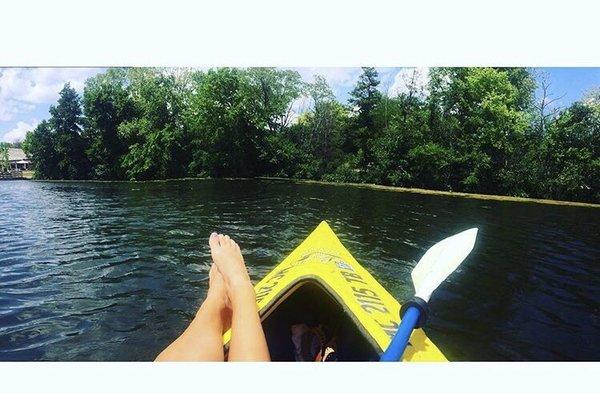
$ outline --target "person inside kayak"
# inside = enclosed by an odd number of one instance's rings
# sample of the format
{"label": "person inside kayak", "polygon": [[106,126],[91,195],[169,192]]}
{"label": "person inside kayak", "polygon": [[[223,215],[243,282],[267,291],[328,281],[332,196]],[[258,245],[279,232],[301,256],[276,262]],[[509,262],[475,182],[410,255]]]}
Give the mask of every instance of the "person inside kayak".
{"label": "person inside kayak", "polygon": [[209,272],[209,288],[206,298],[188,327],[179,337],[158,355],[155,361],[224,361],[223,333],[231,328],[232,333],[228,355],[228,361],[270,361],[270,356],[259,315],[253,286],[251,282],[238,244],[226,235],[211,233],[209,240],[210,249],[213,262]]}
{"label": "person inside kayak", "polygon": [[308,361],[321,362],[338,361],[338,355],[336,351],[336,337],[332,337],[327,342],[327,336],[324,327],[320,325],[312,327],[304,323],[299,324],[295,324],[291,326],[291,337],[294,347],[294,355],[295,361]]}

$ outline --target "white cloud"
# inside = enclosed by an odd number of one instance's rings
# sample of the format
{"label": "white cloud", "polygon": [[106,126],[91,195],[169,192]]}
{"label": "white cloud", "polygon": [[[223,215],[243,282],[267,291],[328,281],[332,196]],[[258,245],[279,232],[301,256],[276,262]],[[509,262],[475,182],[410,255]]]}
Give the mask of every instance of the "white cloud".
{"label": "white cloud", "polygon": [[100,69],[68,68],[32,68],[28,69],[20,68],[9,68],[0,71],[0,97],[12,99],[36,104],[41,103],[53,103],[58,97],[58,93],[63,87],[65,83],[70,82],[72,87],[81,92],[84,86],[85,80],[89,77],[98,73]]}
{"label": "white cloud", "polygon": [[0,97],[0,121],[9,121],[13,119],[17,114],[22,113],[26,113],[30,112],[34,109],[35,105],[8,99],[9,100],[2,100]]}
{"label": "white cloud", "polygon": [[388,91],[389,96],[393,97],[402,94],[407,94],[412,91],[412,93],[418,97],[423,98],[427,97],[429,93],[428,88],[430,68],[403,68],[395,75],[393,84]]}
{"label": "white cloud", "polygon": [[85,80],[101,71],[100,69],[70,68],[6,68],[0,70],[0,121],[8,121],[13,119],[19,114],[31,112],[36,105],[53,103],[58,99],[58,94],[66,82],[70,82],[72,87],[79,92],[83,91]]}
{"label": "white cloud", "polygon": [[17,124],[15,128],[5,133],[2,137],[3,141],[12,143],[22,141],[25,137],[26,133],[33,130],[39,123],[35,118],[31,123],[27,123],[20,121]]}

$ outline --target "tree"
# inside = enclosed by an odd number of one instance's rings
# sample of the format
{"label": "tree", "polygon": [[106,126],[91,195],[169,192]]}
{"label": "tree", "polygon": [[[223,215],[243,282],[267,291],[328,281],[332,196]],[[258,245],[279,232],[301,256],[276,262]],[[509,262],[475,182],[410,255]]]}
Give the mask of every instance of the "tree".
{"label": "tree", "polygon": [[92,166],[92,177],[99,179],[124,179],[125,171],[121,163],[122,156],[127,152],[127,146],[118,131],[120,125],[131,120],[135,117],[135,106],[131,94],[127,69],[116,68],[90,78],[86,82],[83,97],[83,107],[86,120],[85,135],[88,141],[88,147],[87,154]]}
{"label": "tree", "polygon": [[380,101],[382,96],[377,87],[380,83],[377,71],[372,67],[363,67],[363,72],[359,77],[356,85],[350,94],[351,98],[348,100],[351,104],[356,106],[358,116],[356,124],[359,127],[364,127],[368,129],[372,129],[374,125],[374,111]]}
{"label": "tree", "polygon": [[249,81],[244,86],[250,90],[244,93],[255,98],[254,105],[254,110],[257,117],[256,122],[259,127],[263,127],[260,123],[264,123],[270,132],[279,132],[289,125],[292,118],[292,105],[299,96],[303,88],[303,84],[300,76],[297,72],[288,70],[278,70],[274,68],[251,68],[241,75]]}
{"label": "tree", "polygon": [[32,160],[32,167],[34,171],[34,177],[38,179],[62,179],[58,164],[60,159],[59,153],[56,148],[56,136],[49,121],[43,120],[33,131],[27,132],[23,145],[24,150]]}
{"label": "tree", "polygon": [[220,69],[194,73],[192,77],[193,90],[185,116],[187,125],[192,134],[192,159],[190,163],[190,173],[197,175],[224,176],[251,176],[271,172],[274,164],[270,158],[273,151],[271,144],[279,141],[284,129],[290,124],[293,101],[299,96],[302,87],[299,75],[295,72],[278,70],[270,68],[237,69],[231,68]]}
{"label": "tree", "polygon": [[326,163],[332,161],[338,153],[341,143],[342,132],[341,128],[344,124],[344,120],[347,115],[345,109],[336,101],[333,93],[323,77],[317,76],[314,83],[309,86],[309,93],[314,103],[313,109],[305,119],[309,124],[310,132],[310,146],[315,154]]}
{"label": "tree", "polygon": [[537,133],[541,135],[545,134],[548,127],[561,111],[560,107],[556,106],[555,103],[563,98],[565,94],[558,96],[554,96],[551,92],[551,84],[548,78],[547,74],[540,74],[540,88],[541,92],[539,101],[535,104],[536,116],[536,124],[534,128]]}
{"label": "tree", "polygon": [[411,149],[427,143],[426,136],[428,132],[428,109],[426,103],[417,95],[409,91],[392,98],[388,97],[382,97],[382,103],[376,111],[376,124],[381,130],[373,142],[374,164],[369,176],[369,181],[400,186],[412,186],[416,184],[419,174],[412,171],[417,167],[411,168]]}
{"label": "tree", "polygon": [[350,128],[346,142],[347,152],[354,153],[362,151],[364,155],[364,167],[366,167],[371,163],[373,158],[370,144],[370,140],[376,136],[375,121],[375,111],[381,100],[382,96],[377,87],[380,83],[377,71],[372,67],[363,67],[363,72],[359,77],[356,85],[350,94],[349,102],[356,113],[354,120],[350,124]]}
{"label": "tree", "polygon": [[435,189],[443,189],[447,187],[449,177],[451,168],[453,151],[446,148],[434,142],[427,142],[413,147],[408,153],[408,170],[412,175],[412,185],[422,188]]}
{"label": "tree", "polygon": [[248,85],[249,81],[242,70],[231,68],[221,68],[205,72],[197,72],[192,77],[194,85],[193,89],[194,93],[190,99],[190,105],[186,114],[186,122],[192,134],[192,154],[189,171],[194,175],[219,177],[224,176],[252,176],[256,174],[259,163],[259,147],[267,129],[259,126],[264,119],[256,110],[256,97],[249,93],[254,90]]}
{"label": "tree", "polygon": [[186,149],[188,142],[188,131],[184,126],[182,115],[186,104],[186,81],[187,75],[176,76],[159,69],[130,69],[129,73],[131,94],[133,103],[133,110],[136,116],[121,123],[118,128],[118,135],[129,148],[122,158],[121,162],[127,178],[138,180],[175,178],[185,176],[189,159]]}
{"label": "tree", "polygon": [[50,117],[48,124],[51,130],[48,142],[56,159],[56,168],[42,172],[41,176],[45,177],[61,179],[86,179],[89,173],[89,161],[85,153],[87,147],[85,141],[81,135],[81,126],[83,123],[79,96],[68,82],[60,92],[57,105],[50,106]]}
{"label": "tree", "polygon": [[531,69],[519,67],[503,67],[499,68],[494,68],[498,71],[504,73],[507,77],[510,83],[516,90],[516,94],[514,101],[515,108],[521,111],[527,112],[531,111],[533,104],[534,94],[536,87],[536,83],[535,72]]}
{"label": "tree", "polygon": [[511,188],[509,172],[510,160],[516,141],[527,130],[529,116],[523,109],[531,91],[525,92],[517,88],[510,80],[514,70],[508,71],[489,68],[442,68],[434,71],[430,87],[432,97],[430,106],[433,118],[430,122],[435,140],[443,141],[441,145],[453,151],[450,188],[472,192],[497,193],[507,193]]}
{"label": "tree", "polygon": [[8,143],[0,142],[0,173],[2,172],[6,172],[10,171],[9,151],[9,147],[10,145]]}
{"label": "tree", "polygon": [[552,198],[591,201],[600,201],[600,181],[598,177],[600,170],[600,104],[576,102],[560,114],[549,130],[547,137],[541,147],[541,156],[546,175],[543,183],[542,194]]}
{"label": "tree", "polygon": [[296,175],[298,177],[320,179],[328,172],[334,169],[340,161],[343,129],[346,123],[347,113],[346,109],[336,101],[333,93],[324,77],[317,75],[314,82],[308,85],[306,91],[312,103],[312,109],[300,116],[298,123],[294,130],[297,135],[296,142],[299,146],[301,157]]}

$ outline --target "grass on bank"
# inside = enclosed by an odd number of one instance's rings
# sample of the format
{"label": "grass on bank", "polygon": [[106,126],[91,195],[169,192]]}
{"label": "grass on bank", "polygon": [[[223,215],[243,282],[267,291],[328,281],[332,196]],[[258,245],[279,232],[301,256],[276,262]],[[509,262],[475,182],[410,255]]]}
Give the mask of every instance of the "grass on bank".
{"label": "grass on bank", "polygon": [[[596,208],[600,208],[600,204],[546,199],[532,198],[486,194],[481,194],[412,188],[363,183],[333,182],[314,180],[277,177],[259,177],[255,178],[219,178],[219,179],[231,181],[247,181],[256,179],[265,180],[285,181],[302,184],[314,184],[334,186],[343,186],[379,190],[383,191],[445,196],[470,199],[502,201],[510,202],[533,203],[551,205]],[[187,177],[183,178],[133,181],[129,180],[33,180],[40,182],[60,182],[93,183],[149,183],[174,182],[192,180],[214,180],[214,178],[201,178]]]}
{"label": "grass on bank", "polygon": [[413,193],[431,195],[439,195],[472,199],[516,202],[546,204],[555,205],[600,208],[600,204],[544,199],[507,196],[487,194],[482,194],[434,190],[415,188],[411,188],[364,183],[329,182],[324,181],[297,179],[291,179],[275,177],[260,177],[261,179],[274,180],[286,180],[301,183],[340,186],[347,186],[395,192]]}

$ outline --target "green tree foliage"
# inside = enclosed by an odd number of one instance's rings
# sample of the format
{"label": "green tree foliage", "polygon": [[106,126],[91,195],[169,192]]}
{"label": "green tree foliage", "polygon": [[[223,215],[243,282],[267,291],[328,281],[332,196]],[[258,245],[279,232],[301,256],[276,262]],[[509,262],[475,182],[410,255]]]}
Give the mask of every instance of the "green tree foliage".
{"label": "green tree foliage", "polygon": [[90,169],[90,163],[86,152],[87,142],[81,134],[84,120],[82,113],[79,94],[67,83],[60,92],[57,105],[50,107],[50,119],[39,124],[33,132],[28,133],[24,143],[24,148],[33,159],[37,178],[46,179],[84,179],[88,177]]}
{"label": "green tree foliage", "polygon": [[27,133],[23,144],[23,148],[32,161],[35,178],[42,179],[62,179],[61,174],[59,172],[59,155],[56,148],[57,139],[55,134],[49,121],[44,120],[32,131]]}
{"label": "green tree foliage", "polygon": [[188,154],[186,153],[187,137],[183,122],[183,113],[185,105],[185,78],[154,69],[130,69],[129,77],[132,105],[132,111],[136,113],[135,117],[120,124],[118,130],[118,136],[128,147],[121,162],[127,178],[138,180],[173,178],[185,176],[188,162]]}
{"label": "green tree foliage", "polygon": [[343,157],[341,149],[344,128],[346,124],[347,110],[336,101],[333,93],[325,80],[322,76],[315,76],[315,82],[306,86],[307,99],[312,103],[312,108],[301,116],[293,130],[295,138],[291,141],[299,147],[298,152],[300,163],[294,176],[299,178],[320,179],[326,174],[336,169],[335,163],[340,161]]}
{"label": "green tree foliage", "polygon": [[[427,142],[425,136],[428,132],[428,108],[424,100],[419,97],[416,86],[409,87],[408,91],[404,92],[393,98],[387,97],[382,98],[381,104],[376,110],[376,125],[381,131],[379,137],[374,140],[375,165],[371,171],[372,182],[402,186],[417,186],[438,188],[443,184],[434,184],[424,181],[425,177],[418,172],[421,164],[413,162],[419,159],[419,154],[413,154],[412,150],[425,146]],[[443,168],[438,166],[438,170]]]}
{"label": "green tree foliage", "polygon": [[7,143],[2,142],[1,144],[0,142],[0,173],[3,172],[7,172],[10,170],[9,153],[9,149],[10,145]]}
{"label": "green tree foliage", "polygon": [[49,121],[54,133],[56,152],[58,156],[58,177],[65,179],[78,179],[87,178],[90,169],[88,157],[85,153],[86,147],[86,142],[81,134],[83,121],[80,98],[76,91],[68,84],[61,90],[57,105],[50,107],[50,117]]}
{"label": "green tree foliage", "polygon": [[524,111],[534,91],[513,84],[515,71],[489,68],[444,68],[435,71],[431,82],[432,106],[432,132],[445,148],[450,149],[452,157],[452,174],[448,184],[451,189],[460,189],[472,192],[495,193],[506,193],[510,188],[511,178],[508,170],[515,143],[526,131],[529,125],[528,113]]}
{"label": "green tree foliage", "polygon": [[135,107],[130,88],[127,70],[123,69],[110,69],[105,73],[87,79],[83,95],[83,110],[86,120],[85,136],[89,142],[89,147],[87,153],[93,169],[91,176],[98,179],[123,179],[125,175],[121,160],[122,156],[127,152],[127,145],[118,131],[120,124],[133,120],[135,113]]}
{"label": "green tree foliage", "polygon": [[256,118],[254,120],[259,128],[266,128],[271,132],[280,132],[290,124],[291,116],[291,103],[301,94],[303,86],[300,76],[297,72],[293,71],[278,70],[273,68],[252,68],[242,73],[242,78],[247,79],[247,91],[242,92],[254,100],[253,114]]}
{"label": "green tree foliage", "polygon": [[380,83],[377,71],[372,67],[365,67],[362,74],[359,77],[356,86],[350,94],[351,96],[349,102],[356,107],[357,115],[355,125],[359,128],[373,129],[375,124],[374,115],[374,111],[380,102],[382,96],[381,92],[377,88]]}
{"label": "green tree foliage", "polygon": [[204,72],[197,72],[192,75],[193,93],[190,98],[186,117],[186,121],[192,137],[191,161],[189,167],[191,175],[227,176],[253,176],[276,171],[278,164],[272,157],[281,147],[276,147],[291,119],[291,105],[301,92],[301,81],[298,73],[267,68],[246,70],[230,68],[223,68]]}
{"label": "green tree foliage", "polygon": [[541,183],[541,191],[538,195],[558,199],[570,199],[592,201],[600,201],[600,103],[576,103],[560,114],[548,131],[548,135],[544,138],[540,152],[541,160],[545,175]]}
{"label": "green tree foliage", "polygon": [[50,111],[51,116],[28,134],[22,146],[32,158],[37,178],[50,179],[161,179],[188,176],[236,177],[272,176],[386,184],[410,187],[600,202],[600,186],[597,175],[600,171],[600,96],[595,89],[582,100],[561,111],[545,112],[534,104],[535,79],[529,69],[520,68],[438,68],[430,71],[428,85],[418,85],[419,75],[407,73],[404,89],[397,95],[382,94],[377,70],[364,67],[346,105],[338,102],[324,78],[316,76],[313,83],[304,83],[297,72],[272,68],[223,68],[204,71],[135,68],[131,69],[112,69],[87,80],[81,103],[75,91],[67,85]]}
{"label": "green tree foliage", "polygon": [[193,175],[207,175],[216,177],[249,176],[255,176],[260,165],[259,158],[260,147],[265,130],[261,126],[267,127],[267,120],[264,116],[268,112],[264,105],[261,112],[254,111],[259,105],[254,99],[252,87],[243,70],[228,68],[222,68],[217,70],[211,70],[206,73],[196,73],[193,77],[195,94],[191,97],[188,117],[188,124],[193,136],[190,170]]}
{"label": "green tree foliage", "polygon": [[372,142],[379,136],[379,129],[375,127],[375,113],[377,108],[381,101],[382,95],[378,88],[380,83],[377,71],[372,67],[365,67],[362,74],[359,77],[356,85],[350,94],[349,102],[352,107],[354,114],[347,133],[345,143],[345,151],[352,154],[356,154],[362,158],[362,169],[367,169],[373,162]]}

